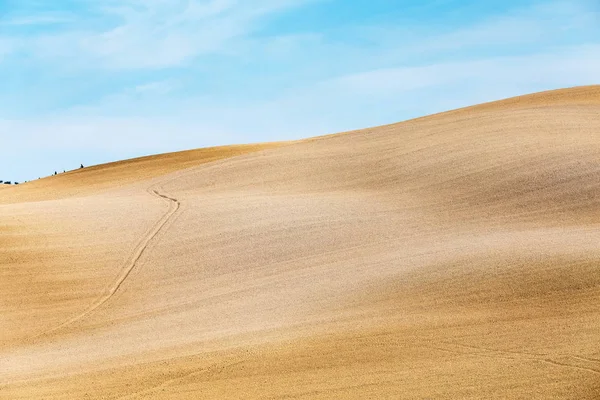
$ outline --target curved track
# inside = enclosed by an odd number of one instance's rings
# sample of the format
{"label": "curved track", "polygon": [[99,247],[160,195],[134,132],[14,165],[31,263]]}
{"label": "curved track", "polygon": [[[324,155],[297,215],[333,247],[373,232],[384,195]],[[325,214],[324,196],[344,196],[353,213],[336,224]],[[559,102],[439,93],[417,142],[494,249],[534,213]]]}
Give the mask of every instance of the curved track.
{"label": "curved track", "polygon": [[146,190],[149,194],[160,199],[168,202],[169,206],[168,210],[152,227],[140,240],[135,247],[133,252],[122,267],[117,277],[105,291],[103,295],[97,299],[87,308],[82,312],[57,326],[43,332],[34,338],[38,338],[49,334],[71,325],[87,316],[110,300],[119,290],[136,266],[151,242],[180,208],[180,203],[178,200],[160,192],[158,184],[148,187]]}

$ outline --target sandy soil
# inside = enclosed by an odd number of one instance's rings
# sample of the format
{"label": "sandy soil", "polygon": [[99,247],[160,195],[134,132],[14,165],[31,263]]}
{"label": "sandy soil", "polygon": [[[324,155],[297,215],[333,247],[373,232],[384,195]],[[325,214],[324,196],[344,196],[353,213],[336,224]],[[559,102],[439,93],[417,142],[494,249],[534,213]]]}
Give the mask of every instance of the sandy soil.
{"label": "sandy soil", "polygon": [[600,86],[542,93],[435,115],[402,123],[297,142],[207,149],[142,158],[76,171],[0,191],[0,399],[198,399],[384,398],[429,399],[600,399]]}

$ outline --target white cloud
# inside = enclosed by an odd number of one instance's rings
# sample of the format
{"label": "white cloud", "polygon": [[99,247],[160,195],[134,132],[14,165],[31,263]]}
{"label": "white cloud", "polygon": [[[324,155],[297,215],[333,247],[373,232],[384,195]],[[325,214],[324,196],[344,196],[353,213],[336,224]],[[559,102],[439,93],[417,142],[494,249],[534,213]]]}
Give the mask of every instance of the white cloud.
{"label": "white cloud", "polygon": [[177,87],[177,83],[173,80],[169,79],[170,80],[163,80],[146,83],[141,85],[137,85],[134,89],[134,92],[138,94],[155,94],[164,95],[172,91]]}
{"label": "white cloud", "polygon": [[190,121],[189,119],[178,121],[163,118],[109,117],[83,117],[73,116],[49,117],[33,121],[13,120],[0,120],[0,135],[3,139],[3,146],[23,153],[45,149],[49,151],[76,151],[91,150],[110,153],[136,153],[141,154],[158,151],[163,148],[176,149],[184,149],[182,142],[189,146],[189,141],[201,139],[201,144],[197,146],[217,144],[222,140],[228,142],[234,139],[233,135],[207,122]]}
{"label": "white cloud", "polygon": [[[231,40],[245,36],[257,29],[259,20],[267,16],[314,0],[256,0],[251,4],[237,0],[168,0],[131,0],[119,1],[106,0],[90,4],[89,12],[78,24],[56,32],[39,35],[24,42],[26,51],[45,60],[63,63],[74,62],[80,67],[123,69],[161,68],[184,65],[199,55],[224,52]],[[41,22],[48,17],[42,15],[20,20],[13,20],[12,24]],[[113,21],[109,26],[106,21]]]}
{"label": "white cloud", "polygon": [[48,14],[44,15],[40,15],[26,16],[15,17],[1,21],[0,22],[0,26],[11,27],[23,26],[44,25],[51,25],[68,23],[73,21],[73,17],[66,15],[59,15]]}
{"label": "white cloud", "polygon": [[341,90],[354,92],[361,95],[382,96],[451,84],[458,85],[466,84],[471,85],[486,82],[493,85],[512,84],[543,84],[547,86],[566,86],[580,84],[600,83],[600,44],[596,45],[578,46],[558,50],[554,52],[512,57],[501,57],[442,63],[411,67],[387,68],[343,76],[326,83]]}

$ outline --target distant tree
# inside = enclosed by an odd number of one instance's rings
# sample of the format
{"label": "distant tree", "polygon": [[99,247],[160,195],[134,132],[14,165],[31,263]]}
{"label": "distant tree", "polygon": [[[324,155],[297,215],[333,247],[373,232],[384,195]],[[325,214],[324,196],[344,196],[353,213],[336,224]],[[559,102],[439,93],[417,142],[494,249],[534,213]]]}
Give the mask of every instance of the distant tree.
{"label": "distant tree", "polygon": [[14,184],[16,185],[20,185],[18,184],[20,183],[15,181]]}
{"label": "distant tree", "polygon": [[3,180],[0,180],[0,184],[4,183],[3,182]]}
{"label": "distant tree", "polygon": [[82,165],[81,163],[80,169],[83,169],[84,167],[83,163]]}
{"label": "distant tree", "polygon": [[9,185],[11,184],[11,181],[5,181],[4,184]]}

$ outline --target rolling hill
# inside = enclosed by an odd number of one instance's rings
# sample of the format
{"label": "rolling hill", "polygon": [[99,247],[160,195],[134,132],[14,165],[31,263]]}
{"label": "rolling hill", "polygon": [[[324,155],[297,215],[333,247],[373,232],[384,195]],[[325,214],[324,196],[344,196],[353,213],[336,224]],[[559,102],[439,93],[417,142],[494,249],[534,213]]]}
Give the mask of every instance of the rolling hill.
{"label": "rolling hill", "polygon": [[0,196],[0,399],[142,399],[250,398],[273,399],[333,398],[482,399],[600,399],[600,120],[600,85],[539,93],[443,113],[396,124],[299,141],[193,150],[102,165],[3,189]]}

